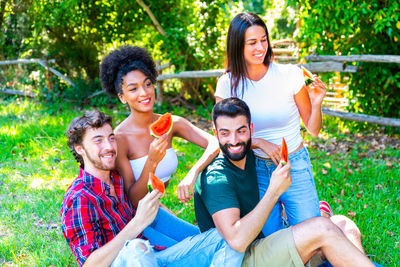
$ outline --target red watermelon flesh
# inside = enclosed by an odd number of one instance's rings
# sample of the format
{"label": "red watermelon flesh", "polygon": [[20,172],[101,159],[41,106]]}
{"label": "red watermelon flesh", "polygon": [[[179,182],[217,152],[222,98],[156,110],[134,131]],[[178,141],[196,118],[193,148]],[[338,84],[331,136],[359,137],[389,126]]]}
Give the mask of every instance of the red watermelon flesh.
{"label": "red watermelon flesh", "polygon": [[160,116],[158,120],[151,124],[150,129],[150,133],[153,137],[158,138],[165,134],[167,134],[172,130],[173,124],[172,115],[169,113],[165,113],[164,115]]}
{"label": "red watermelon flesh", "polygon": [[148,185],[149,192],[153,191],[152,190],[152,189],[156,189],[164,195],[165,191],[165,186],[163,182],[156,176],[152,173],[150,171],[149,175],[150,185]]}
{"label": "red watermelon flesh", "polygon": [[288,154],[287,145],[284,138],[282,138],[282,142],[281,155],[281,159],[282,165],[285,165],[288,161]]}

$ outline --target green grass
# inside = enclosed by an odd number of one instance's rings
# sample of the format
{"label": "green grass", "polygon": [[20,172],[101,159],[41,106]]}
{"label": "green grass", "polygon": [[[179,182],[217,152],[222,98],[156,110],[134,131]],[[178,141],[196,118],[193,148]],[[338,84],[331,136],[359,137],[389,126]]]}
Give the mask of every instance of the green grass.
{"label": "green grass", "polygon": [[[59,212],[64,193],[70,183],[76,176],[78,167],[66,145],[65,130],[72,119],[83,111],[64,103],[51,104],[34,102],[18,99],[0,99],[0,209],[0,264],[9,264],[35,266],[75,266],[76,262],[61,233]],[[373,255],[373,260],[387,266],[400,266],[399,236],[400,230],[400,199],[399,186],[400,180],[399,161],[400,155],[399,138],[387,137],[384,141],[383,137],[374,142],[378,134],[370,134],[350,135],[340,121],[335,119],[326,119],[320,139],[307,139],[316,182],[320,198],[329,201],[335,213],[351,216],[363,233],[363,243],[367,253]],[[163,203],[185,220],[195,222],[193,202],[186,205],[180,204],[176,197],[176,188],[179,181],[202,153],[200,148],[176,138],[173,145],[180,157],[178,169],[173,176]],[[118,107],[102,110],[113,116],[116,123],[121,122],[128,110]],[[173,113],[187,117],[193,112],[180,108],[174,108]],[[211,109],[200,109],[195,112],[204,116],[209,113]]]}

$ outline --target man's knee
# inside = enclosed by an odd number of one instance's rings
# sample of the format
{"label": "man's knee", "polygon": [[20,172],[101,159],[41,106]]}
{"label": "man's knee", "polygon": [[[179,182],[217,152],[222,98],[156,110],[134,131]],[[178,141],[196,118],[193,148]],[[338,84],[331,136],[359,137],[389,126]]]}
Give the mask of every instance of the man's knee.
{"label": "man's knee", "polygon": [[339,235],[343,235],[343,234],[339,228],[329,219],[324,217],[314,217],[305,221],[306,225],[309,229],[309,230],[313,232],[315,238],[323,241],[333,237],[337,237]]}
{"label": "man's knee", "polygon": [[359,229],[355,223],[350,219],[345,216],[341,215],[335,215],[330,218],[332,222],[336,225],[347,235],[351,235],[357,237],[361,237],[361,233]]}

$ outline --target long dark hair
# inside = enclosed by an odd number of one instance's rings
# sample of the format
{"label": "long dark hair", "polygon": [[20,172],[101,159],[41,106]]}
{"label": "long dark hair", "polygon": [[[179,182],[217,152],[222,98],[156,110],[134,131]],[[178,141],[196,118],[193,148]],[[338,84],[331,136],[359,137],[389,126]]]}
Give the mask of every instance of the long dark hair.
{"label": "long dark hair", "polygon": [[241,79],[242,83],[242,96],[244,91],[245,79],[248,74],[244,56],[245,33],[248,28],[255,25],[263,27],[267,37],[268,46],[267,53],[264,59],[264,65],[268,67],[273,58],[273,54],[268,31],[264,22],[258,15],[248,12],[237,14],[231,22],[229,28],[227,38],[226,63],[226,72],[231,72],[231,96],[237,96],[238,85]]}

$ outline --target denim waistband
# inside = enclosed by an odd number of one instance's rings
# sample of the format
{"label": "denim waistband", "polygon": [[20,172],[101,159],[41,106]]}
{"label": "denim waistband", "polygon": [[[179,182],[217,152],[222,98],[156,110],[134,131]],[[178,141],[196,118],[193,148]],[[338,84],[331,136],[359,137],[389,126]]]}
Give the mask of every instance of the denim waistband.
{"label": "denim waistband", "polygon": [[[289,160],[294,160],[298,159],[302,157],[309,157],[308,150],[303,146],[301,149],[294,153],[289,155]],[[256,161],[260,160],[261,161],[265,162],[267,165],[274,164],[272,160],[270,159],[266,159],[260,158],[256,156]]]}

